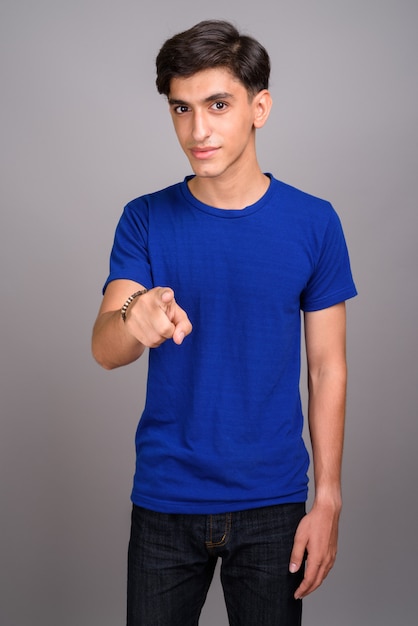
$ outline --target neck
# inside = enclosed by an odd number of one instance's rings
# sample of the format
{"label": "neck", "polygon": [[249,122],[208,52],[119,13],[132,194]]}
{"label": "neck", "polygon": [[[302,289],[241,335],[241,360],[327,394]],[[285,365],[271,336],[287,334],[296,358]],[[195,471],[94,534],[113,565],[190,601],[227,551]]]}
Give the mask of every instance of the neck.
{"label": "neck", "polygon": [[261,169],[258,167],[250,173],[236,173],[229,176],[208,177],[196,176],[189,181],[189,188],[192,194],[200,201],[216,208],[232,210],[239,210],[251,205],[258,201],[266,192],[269,186],[270,182],[269,178],[262,173]]}

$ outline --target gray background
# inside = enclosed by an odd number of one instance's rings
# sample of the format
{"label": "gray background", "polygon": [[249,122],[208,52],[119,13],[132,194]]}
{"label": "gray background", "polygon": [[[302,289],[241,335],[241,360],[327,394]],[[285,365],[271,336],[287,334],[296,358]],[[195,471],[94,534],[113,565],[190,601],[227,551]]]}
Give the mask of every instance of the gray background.
{"label": "gray background", "polygon": [[[275,105],[268,125],[258,134],[261,166],[288,182],[332,201],[343,221],[360,296],[348,304],[350,377],[344,477],[345,502],[339,556],[331,577],[305,604],[305,623],[310,626],[413,626],[417,559],[417,279],[417,29],[418,7],[416,0],[265,0],[261,2],[213,0],[208,4],[187,0],[142,2],[134,0],[0,0],[1,92],[1,363],[0,625],[10,626],[115,626],[124,624],[126,549],[130,509],[129,499],[134,460],[133,437],[144,397],[145,361],[111,373],[101,370],[90,357],[90,332],[100,301],[115,224],[125,203],[136,196],[182,179],[190,169],[176,142],[165,104],[154,88],[154,57],[162,41],[203,18],[229,18],[265,43],[273,62],[271,89]],[[202,617],[202,626],[227,624],[219,584],[215,581]]]}

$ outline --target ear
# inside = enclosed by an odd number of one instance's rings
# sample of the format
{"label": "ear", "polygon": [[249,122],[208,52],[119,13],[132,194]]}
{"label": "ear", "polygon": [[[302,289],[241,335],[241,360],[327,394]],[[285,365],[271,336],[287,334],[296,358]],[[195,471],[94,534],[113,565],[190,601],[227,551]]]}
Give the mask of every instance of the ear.
{"label": "ear", "polygon": [[263,127],[269,116],[272,105],[272,99],[270,93],[266,88],[257,93],[253,100],[254,112],[254,127],[259,128]]}

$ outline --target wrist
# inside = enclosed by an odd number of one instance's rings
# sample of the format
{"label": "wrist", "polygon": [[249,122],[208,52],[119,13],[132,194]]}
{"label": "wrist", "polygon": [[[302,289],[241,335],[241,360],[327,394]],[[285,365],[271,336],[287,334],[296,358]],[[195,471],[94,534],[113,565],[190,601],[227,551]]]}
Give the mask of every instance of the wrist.
{"label": "wrist", "polygon": [[148,289],[144,288],[144,289],[139,290],[131,295],[127,299],[122,306],[120,310],[120,312],[122,319],[125,324],[126,321],[126,316],[128,309],[134,300],[138,297],[146,293],[147,293]]}
{"label": "wrist", "polygon": [[316,489],[315,492],[314,501],[316,505],[324,507],[329,507],[335,510],[341,510],[342,506],[342,495],[340,487],[322,487]]}

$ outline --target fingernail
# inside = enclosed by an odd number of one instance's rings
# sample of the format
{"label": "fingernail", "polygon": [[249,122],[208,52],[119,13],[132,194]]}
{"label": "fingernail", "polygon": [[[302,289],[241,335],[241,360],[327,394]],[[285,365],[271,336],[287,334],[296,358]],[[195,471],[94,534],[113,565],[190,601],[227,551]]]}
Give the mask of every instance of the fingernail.
{"label": "fingernail", "polygon": [[296,573],[298,570],[298,568],[296,564],[294,563],[290,563],[289,569],[290,573]]}

